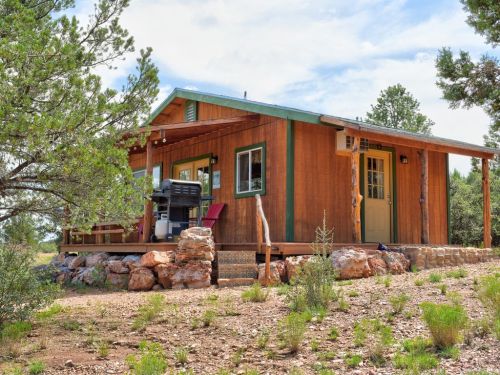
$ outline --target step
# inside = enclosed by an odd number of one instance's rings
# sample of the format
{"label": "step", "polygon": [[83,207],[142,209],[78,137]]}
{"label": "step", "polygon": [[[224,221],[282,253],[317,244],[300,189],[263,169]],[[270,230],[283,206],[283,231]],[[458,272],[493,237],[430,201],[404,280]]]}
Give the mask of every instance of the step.
{"label": "step", "polygon": [[256,251],[217,251],[217,262],[219,265],[224,264],[256,264]]}
{"label": "step", "polygon": [[249,286],[254,284],[257,280],[253,278],[219,278],[218,281],[218,286],[221,287],[228,287],[245,286]]}
{"label": "step", "polygon": [[217,269],[218,273],[218,278],[221,279],[249,278],[257,278],[257,266],[255,262],[251,264],[219,264]]}

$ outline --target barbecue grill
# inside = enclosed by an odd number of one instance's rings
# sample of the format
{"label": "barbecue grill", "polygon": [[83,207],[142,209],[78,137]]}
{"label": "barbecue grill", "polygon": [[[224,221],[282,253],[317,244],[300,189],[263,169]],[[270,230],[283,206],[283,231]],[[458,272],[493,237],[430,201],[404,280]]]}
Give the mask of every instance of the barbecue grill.
{"label": "barbecue grill", "polygon": [[[158,221],[166,222],[167,233],[165,239],[172,240],[174,235],[179,235],[182,230],[189,227],[189,210],[193,208],[198,208],[197,226],[201,223],[201,201],[207,199],[212,199],[209,197],[202,197],[202,186],[200,182],[196,181],[185,181],[170,179],[166,179],[162,181],[160,190],[155,191],[152,195],[152,201],[157,203],[156,217]],[[156,241],[160,239],[157,235],[153,235],[152,240]]]}

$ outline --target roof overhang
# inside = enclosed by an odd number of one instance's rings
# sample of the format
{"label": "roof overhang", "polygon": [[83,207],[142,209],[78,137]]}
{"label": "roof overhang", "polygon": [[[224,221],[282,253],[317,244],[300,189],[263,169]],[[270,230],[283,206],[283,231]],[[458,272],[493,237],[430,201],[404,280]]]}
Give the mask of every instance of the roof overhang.
{"label": "roof overhang", "polygon": [[334,116],[323,115],[319,118],[323,123],[344,128],[351,135],[357,135],[368,138],[369,140],[378,142],[423,149],[440,152],[458,154],[467,156],[491,159],[496,155],[500,154],[500,150],[476,145],[460,141],[420,134],[410,132],[347,119]]}

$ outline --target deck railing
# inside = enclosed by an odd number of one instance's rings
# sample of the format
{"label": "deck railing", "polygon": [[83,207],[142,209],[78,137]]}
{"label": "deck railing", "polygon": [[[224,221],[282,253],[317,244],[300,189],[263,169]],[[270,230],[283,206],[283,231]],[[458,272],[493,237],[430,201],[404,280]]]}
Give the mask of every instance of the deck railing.
{"label": "deck railing", "polygon": [[139,229],[141,221],[142,220],[138,219],[132,222],[132,227],[128,229],[123,228],[118,222],[104,222],[96,223],[89,232],[79,230],[72,228],[66,228],[64,231],[64,237],[63,244],[99,244],[122,243],[135,243],[140,242],[140,238]]}

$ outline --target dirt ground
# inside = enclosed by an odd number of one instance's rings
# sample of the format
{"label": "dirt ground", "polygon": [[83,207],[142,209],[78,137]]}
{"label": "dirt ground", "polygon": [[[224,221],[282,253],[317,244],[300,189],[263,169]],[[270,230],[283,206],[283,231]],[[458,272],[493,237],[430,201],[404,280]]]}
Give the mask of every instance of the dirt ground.
{"label": "dirt ground", "polygon": [[[46,365],[45,374],[121,374],[129,371],[124,358],[129,354],[137,354],[140,340],[160,342],[167,356],[170,370],[175,374],[190,368],[195,374],[216,374],[225,369],[234,374],[244,374],[251,368],[261,374],[287,374],[294,369],[296,374],[316,374],[321,366],[332,369],[337,374],[394,374],[403,371],[394,369],[391,358],[400,350],[402,339],[429,335],[420,315],[419,304],[424,301],[445,302],[448,298],[440,293],[439,285],[446,284],[448,292],[459,292],[471,321],[483,318],[486,313],[474,289],[474,278],[500,271],[500,260],[487,263],[462,266],[468,272],[465,278],[446,277],[447,268],[424,271],[393,276],[388,287],[378,278],[356,280],[350,285],[340,286],[349,304],[348,312],[339,311],[334,303],[323,321],[311,321],[298,354],[291,354],[281,347],[276,336],[278,321],[289,312],[284,296],[278,294],[279,288],[273,288],[265,303],[243,302],[240,295],[246,287],[198,290],[160,291],[166,298],[167,306],[163,313],[141,332],[134,331],[131,327],[140,307],[153,292],[138,293],[90,290],[68,291],[57,302],[66,308],[47,321],[35,323],[33,331],[20,345],[18,358],[13,362],[1,365],[4,369],[15,362],[22,365],[34,360],[42,360]],[[475,337],[467,344],[459,344],[460,354],[457,359],[441,359],[439,367],[434,373],[441,369],[447,374],[466,374],[471,371],[486,370],[492,373],[499,373],[500,343],[490,334],[483,338]],[[353,325],[361,319],[378,317],[392,327],[395,341],[385,354],[388,360],[384,367],[376,367],[366,360],[366,349],[353,344]],[[387,313],[391,311],[389,297],[403,292],[412,297],[403,312],[387,322]],[[193,322],[208,309],[217,310],[217,316],[212,326],[193,328]],[[363,355],[364,359],[356,369],[347,367],[344,358],[347,353]],[[188,349],[188,363],[183,366],[176,365],[174,351],[180,347]],[[258,338],[265,329],[271,333],[266,349],[259,349],[257,343]],[[104,359],[98,358],[98,342],[109,342],[109,355]],[[336,341],[328,341],[328,333],[333,326],[337,327],[340,335]],[[444,277],[440,283],[431,283],[428,275],[432,273],[439,273]],[[425,281],[422,286],[415,286],[416,279]],[[314,341],[319,347],[314,352],[310,344]],[[73,367],[64,365],[69,359]]]}

